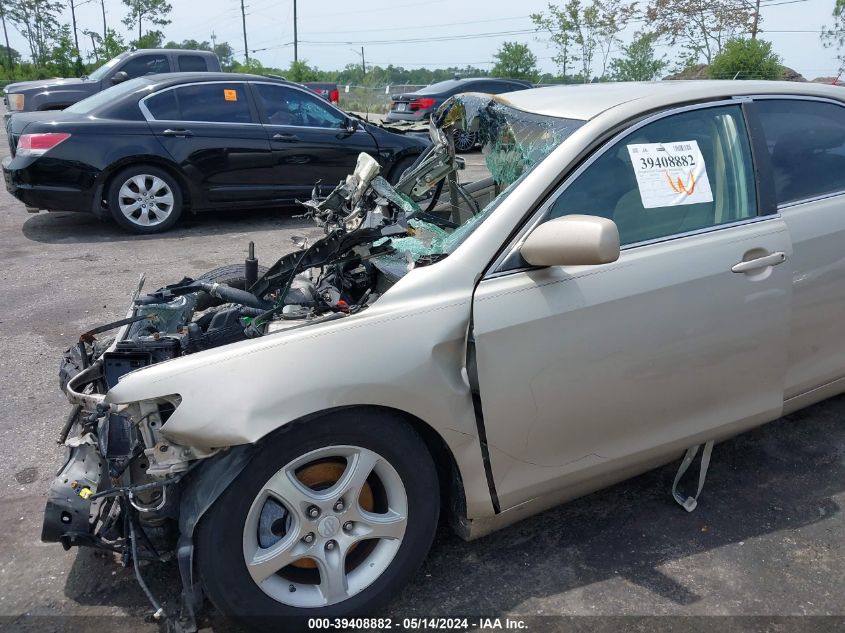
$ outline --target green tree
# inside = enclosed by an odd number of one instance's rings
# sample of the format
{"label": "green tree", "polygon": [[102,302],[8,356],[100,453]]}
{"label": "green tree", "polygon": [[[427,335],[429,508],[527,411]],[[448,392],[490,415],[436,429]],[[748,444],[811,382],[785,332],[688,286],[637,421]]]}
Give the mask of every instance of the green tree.
{"label": "green tree", "polygon": [[165,44],[163,48],[169,48],[195,50],[203,50],[213,52],[217,55],[220,60],[222,69],[227,71],[231,70],[234,59],[234,51],[230,44],[226,42],[220,42],[213,46],[207,41],[199,41],[192,39],[188,39],[181,42],[170,41]]}
{"label": "green tree", "polygon": [[52,47],[48,61],[58,75],[64,77],[83,75],[84,71],[79,51],[75,45],[70,26],[65,24],[61,26],[57,34],[54,47]]}
{"label": "green tree", "polygon": [[536,57],[531,51],[527,45],[515,42],[504,42],[500,48],[494,55],[496,62],[491,73],[494,77],[513,78],[536,82],[539,76]]}
{"label": "green tree", "polygon": [[122,36],[112,29],[107,29],[106,38],[102,38],[99,33],[89,32],[87,33],[94,44],[94,55],[97,60],[107,61],[129,49]]}
{"label": "green tree", "polygon": [[124,5],[128,8],[128,12],[122,21],[126,27],[132,29],[137,23],[138,35],[138,41],[141,41],[143,37],[143,25],[144,21],[156,26],[166,26],[171,22],[168,16],[172,10],[172,6],[165,0],[122,0]]}
{"label": "green tree", "polygon": [[630,44],[623,47],[621,57],[615,59],[610,62],[610,72],[612,80],[621,81],[650,81],[656,79],[661,72],[669,65],[664,56],[655,57],[654,45],[659,36],[655,33],[638,33]]}
{"label": "green tree", "polygon": [[135,49],[153,49],[162,47],[163,33],[159,30],[150,30],[138,39],[131,42],[131,47]]}
{"label": "green tree", "polygon": [[299,83],[318,81],[319,77],[317,71],[309,66],[306,60],[300,60],[296,61],[292,61],[286,74],[286,78]]}
{"label": "green tree", "polygon": [[731,0],[651,0],[646,12],[646,18],[652,29],[668,38],[670,44],[680,46],[683,50],[681,66],[692,66],[703,60],[709,65],[721,51],[726,42],[752,29],[756,12],[754,3]]}
{"label": "green tree", "polygon": [[58,16],[63,7],[61,3],[48,0],[15,0],[7,5],[7,16],[10,21],[26,40],[30,50],[33,64],[40,67],[45,66],[51,53],[51,46],[55,40],[55,36],[59,29],[59,23]]}
{"label": "green tree", "polygon": [[573,51],[577,34],[577,21],[572,19],[573,12],[576,16],[580,11],[580,0],[572,0],[563,8],[552,4],[548,4],[548,11],[529,15],[537,30],[547,32],[551,43],[556,49],[553,59],[561,72],[561,76],[565,80],[570,72],[572,65],[580,59]]}
{"label": "green tree", "polygon": [[595,61],[601,62],[600,77],[605,75],[611,51],[619,41],[620,34],[637,14],[636,2],[627,3],[623,0],[591,0],[589,4],[582,3],[582,0],[569,0],[564,6],[548,5],[548,13],[530,15],[537,29],[548,31],[551,43],[558,49],[554,59],[561,71],[563,79],[567,80],[571,68],[576,62],[580,62],[580,77],[585,82],[592,80]]}
{"label": "green tree", "polygon": [[824,26],[821,38],[823,45],[827,48],[834,48],[837,53],[837,59],[839,62],[841,73],[845,68],[845,52],[842,51],[845,46],[845,0],[836,0],[832,14],[835,23],[830,27]]}
{"label": "green tree", "polygon": [[709,76],[714,79],[757,79],[774,80],[781,79],[783,75],[783,69],[780,57],[773,52],[771,43],[757,39],[743,38],[737,38],[728,41],[724,46],[722,52],[715,56],[708,70]]}

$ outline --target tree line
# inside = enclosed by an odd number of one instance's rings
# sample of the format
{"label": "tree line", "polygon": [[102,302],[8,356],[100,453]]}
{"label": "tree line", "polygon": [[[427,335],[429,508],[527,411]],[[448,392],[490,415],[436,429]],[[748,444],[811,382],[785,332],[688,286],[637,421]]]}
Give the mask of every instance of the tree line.
{"label": "tree line", "polygon": [[[276,72],[296,81],[329,81],[362,86],[424,85],[456,76],[492,76],[520,78],[537,83],[568,83],[613,80],[651,80],[670,70],[675,72],[706,67],[710,77],[778,79],[783,73],[780,58],[772,52],[770,43],[758,39],[761,28],[760,4],[745,0],[649,0],[640,3],[623,0],[568,0],[563,4],[549,4],[546,10],[530,16],[538,37],[551,47],[556,73],[541,73],[537,58],[527,43],[505,42],[495,54],[490,69],[469,66],[438,69],[348,65],[340,70],[320,70],[301,60],[284,69],[268,68],[252,56],[242,63],[229,43],[191,39],[178,42],[165,40],[163,29],[171,23],[172,5],[166,0],[101,0],[0,0],[0,20],[6,45],[0,45],[0,75],[7,80],[82,75],[123,51],[139,48],[175,47],[214,51],[226,71]],[[845,66],[845,55],[839,53],[845,44],[845,0],[835,0],[832,25],[821,34],[822,44],[836,49],[841,63]],[[75,11],[82,2],[99,3],[104,21],[95,28],[78,28]],[[122,7],[124,34],[109,26],[106,18],[106,2]],[[22,36],[29,51],[17,51],[9,46],[9,31],[13,29]],[[666,46],[677,53],[672,60],[657,51]]]}

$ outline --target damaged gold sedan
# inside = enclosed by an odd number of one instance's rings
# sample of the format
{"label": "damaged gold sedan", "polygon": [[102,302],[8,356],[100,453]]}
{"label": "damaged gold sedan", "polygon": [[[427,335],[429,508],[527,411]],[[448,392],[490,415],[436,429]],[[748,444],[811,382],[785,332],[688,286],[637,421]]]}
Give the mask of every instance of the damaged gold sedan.
{"label": "damaged gold sedan", "polygon": [[[544,88],[491,98],[474,94],[449,100],[431,120],[432,145],[393,187],[381,178],[376,160],[361,154],[356,170],[325,197],[317,188],[304,211],[326,234],[262,269],[255,258],[145,293],[142,278],[125,319],[96,328],[66,353],[61,370],[62,387],[74,406],[60,435],[69,457],[49,492],[42,539],[111,550],[132,562],[158,617],[191,631],[204,594],[224,613],[263,628],[315,618],[371,615],[412,577],[429,549],[439,518],[447,519],[461,536],[472,539],[574,497],[677,458],[688,448],[672,493],[691,512],[698,500],[676,490],[702,443],[701,485],[714,442],[844,390],[841,335],[830,331],[845,310],[845,284],[828,282],[845,274],[840,254],[817,240],[845,231],[836,147],[845,144],[843,98],[837,88],[769,82],[672,82]],[[183,587],[181,606],[165,609],[145,586],[137,561],[176,556]],[[477,133],[491,177],[462,185],[452,139],[456,128]],[[786,179],[783,143],[816,163],[811,177]],[[805,119],[825,133],[793,136],[778,127]],[[832,326],[818,325],[812,306],[824,305]],[[822,109],[792,116],[789,108]]]}

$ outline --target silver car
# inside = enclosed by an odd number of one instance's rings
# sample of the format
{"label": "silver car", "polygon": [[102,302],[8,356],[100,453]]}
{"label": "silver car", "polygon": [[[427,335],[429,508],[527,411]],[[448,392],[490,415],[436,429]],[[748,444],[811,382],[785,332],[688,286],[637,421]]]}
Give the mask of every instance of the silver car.
{"label": "silver car", "polygon": [[[145,293],[140,283],[125,318],[85,333],[62,361],[62,386],[74,406],[62,434],[70,456],[50,491],[42,539],[115,550],[136,561],[176,553],[183,585],[182,617],[190,624],[203,589],[220,611],[261,626],[310,618],[370,615],[414,575],[430,546],[439,519],[448,520],[461,537],[472,539],[583,494],[681,457],[680,478],[703,444],[702,481],[713,443],[845,391],[845,258],[845,92],[839,87],[794,83],[713,81],[552,87],[494,96],[465,95],[446,102],[432,119],[430,148],[393,187],[378,175],[378,163],[362,154],[354,172],[324,197],[318,188],[304,210],[326,233],[262,269],[254,258]],[[452,140],[457,129],[479,135],[490,176],[470,185],[461,184]],[[689,511],[699,495],[682,495],[683,481],[673,495]],[[159,617],[174,617],[147,591]]]}

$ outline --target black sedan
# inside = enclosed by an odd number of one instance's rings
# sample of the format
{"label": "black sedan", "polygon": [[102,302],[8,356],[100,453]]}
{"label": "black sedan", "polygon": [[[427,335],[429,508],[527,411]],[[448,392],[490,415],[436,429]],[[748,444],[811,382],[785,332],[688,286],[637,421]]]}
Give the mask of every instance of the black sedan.
{"label": "black sedan", "polygon": [[252,75],[213,73],[181,73],[135,78],[84,100],[61,112],[15,113],[6,126],[12,155],[2,162],[7,189],[30,208],[60,211],[87,211],[102,217],[111,216],[120,226],[134,233],[153,233],[169,229],[186,209],[191,211],[284,205],[309,196],[314,184],[321,181],[330,189],[352,171],[361,152],[369,153],[381,163],[383,175],[394,182],[427,146],[428,141],[420,136],[391,132],[354,118],[321,99],[302,86],[281,79]]}
{"label": "black sedan", "polygon": [[[447,99],[457,94],[469,92],[478,92],[492,94],[498,94],[531,88],[532,84],[526,81],[501,78],[458,78],[435,83],[411,93],[392,95],[389,112],[386,117],[386,122],[417,122],[427,120],[436,109]],[[457,151],[470,151],[478,140],[470,134],[456,135],[455,142]]]}

